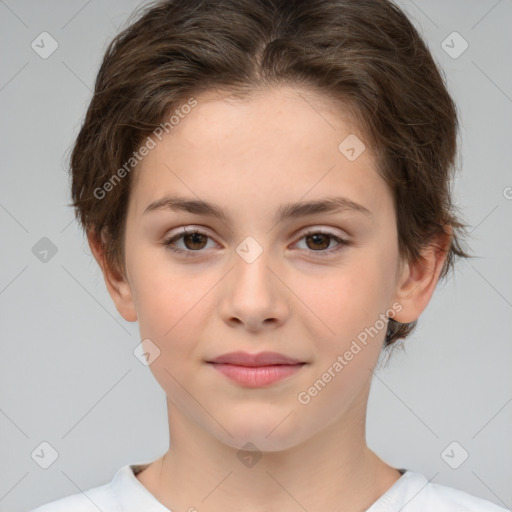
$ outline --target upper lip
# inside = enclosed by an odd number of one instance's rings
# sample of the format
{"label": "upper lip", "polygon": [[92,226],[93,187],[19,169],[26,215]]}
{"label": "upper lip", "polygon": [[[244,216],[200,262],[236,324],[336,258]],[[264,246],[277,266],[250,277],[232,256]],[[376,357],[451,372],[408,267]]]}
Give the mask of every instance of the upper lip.
{"label": "upper lip", "polygon": [[252,367],[284,364],[291,365],[304,363],[303,362],[276,352],[262,352],[254,354],[239,351],[224,354],[212,360],[206,361],[210,363],[220,363],[244,366],[254,366]]}

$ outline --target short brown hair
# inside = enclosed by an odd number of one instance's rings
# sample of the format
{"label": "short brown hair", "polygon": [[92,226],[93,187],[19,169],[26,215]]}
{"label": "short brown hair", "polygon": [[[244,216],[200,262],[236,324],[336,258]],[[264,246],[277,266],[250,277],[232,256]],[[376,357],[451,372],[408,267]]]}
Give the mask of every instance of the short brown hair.
{"label": "short brown hair", "polygon": [[[411,262],[419,258],[421,249],[451,228],[451,241],[441,278],[453,267],[455,257],[470,257],[460,246],[465,225],[458,221],[451,198],[450,183],[456,160],[458,121],[456,107],[446,88],[444,79],[420,35],[402,11],[388,0],[168,0],[154,2],[135,12],[127,27],[112,40],[107,49],[96,80],[94,94],[71,154],[72,198],[76,215],[84,230],[99,238],[105,236],[105,258],[110,267],[125,274],[124,241],[127,207],[132,177],[130,172],[118,173],[115,184],[112,178],[132,156],[143,140],[165,120],[172,111],[195,95],[216,89],[241,97],[261,88],[282,84],[299,85],[341,103],[357,122],[369,145],[378,157],[379,172],[394,194],[400,257]],[[390,318],[385,346],[411,334],[417,323],[401,324]]]}

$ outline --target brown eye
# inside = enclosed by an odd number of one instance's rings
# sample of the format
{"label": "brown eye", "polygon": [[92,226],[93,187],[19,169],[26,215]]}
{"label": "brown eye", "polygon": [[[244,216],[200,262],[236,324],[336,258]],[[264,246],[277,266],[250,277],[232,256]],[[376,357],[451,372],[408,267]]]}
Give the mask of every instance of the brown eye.
{"label": "brown eye", "polygon": [[195,232],[191,234],[182,235],[184,242],[185,247],[190,250],[198,250],[203,249],[205,244],[208,237],[198,232]]}
{"label": "brown eye", "polygon": [[[202,252],[206,245],[208,240],[210,237],[206,234],[196,229],[192,231],[187,231],[185,228],[182,233],[176,235],[164,241],[164,245],[170,250],[177,253],[189,255],[195,252]],[[183,239],[183,248],[176,247],[177,243],[181,239]]]}
{"label": "brown eye", "polygon": [[[330,244],[330,239],[333,236],[322,233],[316,233],[311,235],[307,235],[306,237],[308,247],[314,250],[322,250],[327,248]],[[311,242],[311,244],[308,243]]]}
{"label": "brown eye", "polygon": [[[320,256],[329,256],[343,249],[351,244],[351,242],[331,233],[319,230],[315,231],[312,231],[305,233],[301,240],[305,240],[306,251],[310,253],[316,253]],[[328,249],[332,241],[334,241],[338,244],[334,248]]]}

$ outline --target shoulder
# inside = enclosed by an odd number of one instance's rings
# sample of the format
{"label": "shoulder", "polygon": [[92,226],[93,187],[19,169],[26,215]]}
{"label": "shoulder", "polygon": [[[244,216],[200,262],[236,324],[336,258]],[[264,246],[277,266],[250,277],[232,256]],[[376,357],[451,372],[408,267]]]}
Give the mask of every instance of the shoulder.
{"label": "shoulder", "polygon": [[98,512],[99,509],[103,512],[122,512],[113,493],[110,484],[101,486],[92,488],[83,492],[73,494],[39,506],[29,511],[30,512]]}
{"label": "shoulder", "polygon": [[425,504],[431,506],[436,506],[439,512],[453,512],[505,512],[508,510],[496,504],[475,496],[464,491],[442,485],[430,483],[426,488],[425,497]]}
{"label": "shoulder", "polygon": [[118,470],[110,482],[100,486],[91,488],[83,492],[73,494],[39,506],[28,512],[109,512],[162,510],[161,506],[136,477],[137,473],[149,465],[148,463],[125,465]]}
{"label": "shoulder", "polygon": [[491,502],[475,496],[464,491],[438,484],[429,482],[423,474],[408,471],[397,483],[401,481],[401,485],[397,485],[396,493],[392,493],[390,497],[395,500],[395,504],[400,506],[399,510],[406,512],[433,510],[437,512],[511,512],[506,509]]}

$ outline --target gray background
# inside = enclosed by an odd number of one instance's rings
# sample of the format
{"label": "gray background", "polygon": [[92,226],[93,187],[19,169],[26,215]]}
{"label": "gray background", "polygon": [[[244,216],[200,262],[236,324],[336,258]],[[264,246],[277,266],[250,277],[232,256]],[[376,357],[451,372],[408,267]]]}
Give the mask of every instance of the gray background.
{"label": "gray background", "polygon": [[[0,279],[1,344],[0,447],[0,510],[16,512],[110,481],[116,469],[128,463],[149,462],[164,453],[169,443],[164,393],[146,368],[131,353],[139,343],[138,327],[121,319],[108,295],[99,270],[68,206],[67,156],[88,104],[96,73],[107,44],[139,1],[0,1],[0,32],[2,55],[0,82],[0,110],[2,114],[0,205],[2,240]],[[472,230],[471,250],[478,258],[460,264],[454,276],[437,290],[404,352],[396,353],[387,367],[377,372],[369,401],[368,444],[390,464],[422,472],[435,482],[460,488],[510,508],[512,504],[511,469],[512,386],[510,377],[512,317],[511,233],[512,201],[511,149],[512,145],[511,0],[404,1],[399,2],[426,39],[436,59],[446,73],[449,87],[461,113],[461,172],[455,183],[455,198]],[[50,33],[60,46],[51,56],[43,60],[30,46],[44,30]],[[459,58],[451,58],[440,45],[455,30],[470,44]],[[58,452],[58,459],[43,470],[32,455],[44,440]],[[43,236],[49,238],[58,251],[44,263],[32,251]],[[448,458],[441,455],[452,441],[458,442]],[[456,469],[451,468],[462,459],[464,449],[470,457]],[[454,40],[452,52],[461,48],[459,40]]]}

